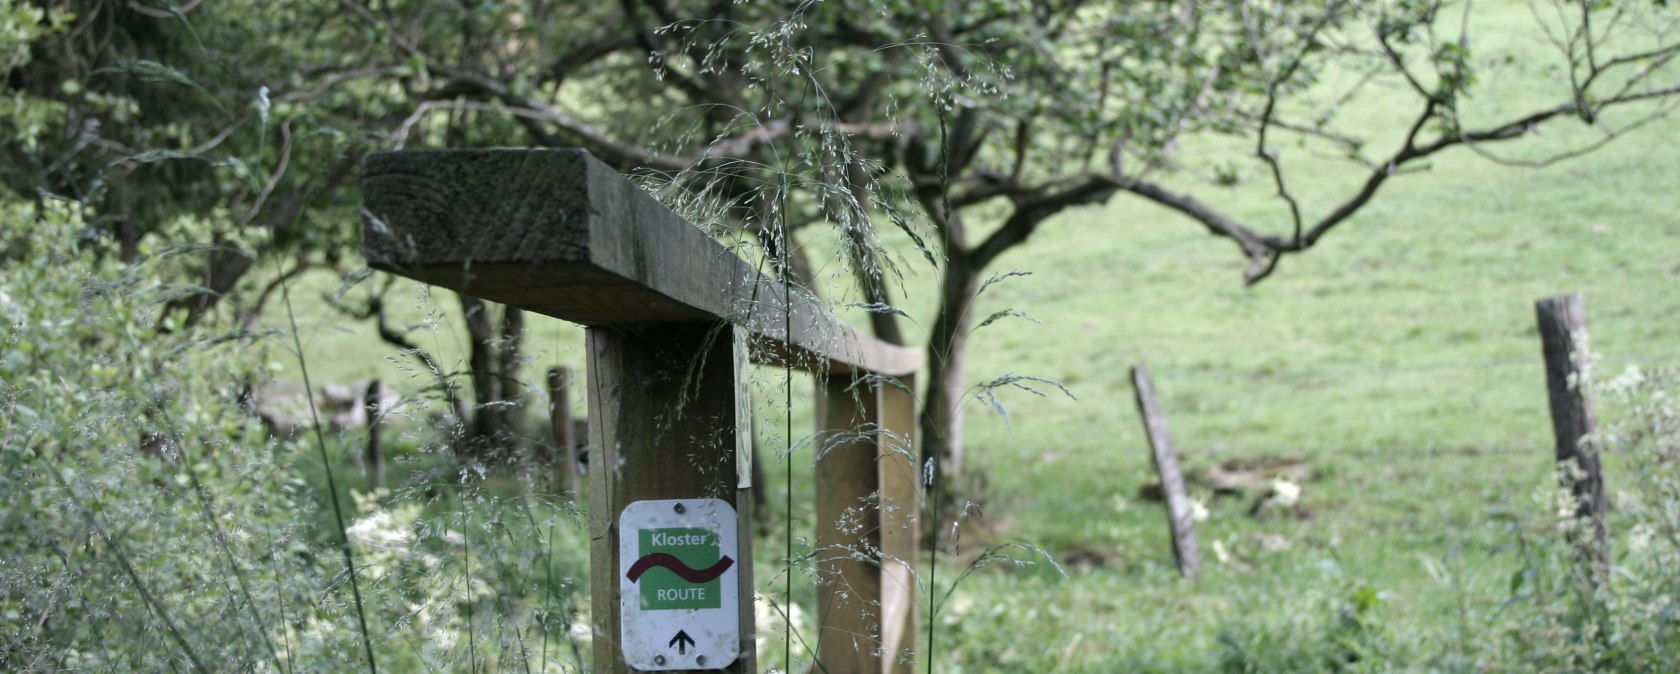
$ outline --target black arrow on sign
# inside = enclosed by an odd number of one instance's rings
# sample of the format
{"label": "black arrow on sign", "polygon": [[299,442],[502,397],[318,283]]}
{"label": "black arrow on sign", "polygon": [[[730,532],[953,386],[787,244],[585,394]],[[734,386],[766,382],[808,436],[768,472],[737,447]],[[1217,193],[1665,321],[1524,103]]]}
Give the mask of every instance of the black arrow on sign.
{"label": "black arrow on sign", "polygon": [[695,645],[695,641],[682,630],[679,631],[668,644],[668,648],[674,646],[678,648],[680,655],[686,654],[686,647]]}

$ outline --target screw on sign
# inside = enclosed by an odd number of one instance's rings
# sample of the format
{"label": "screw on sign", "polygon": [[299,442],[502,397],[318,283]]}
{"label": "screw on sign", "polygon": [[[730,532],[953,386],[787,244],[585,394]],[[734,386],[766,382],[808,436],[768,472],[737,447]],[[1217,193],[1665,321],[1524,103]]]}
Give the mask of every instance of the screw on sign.
{"label": "screw on sign", "polygon": [[669,670],[724,667],[737,660],[740,645],[736,515],[732,505],[719,499],[643,500],[629,504],[619,518],[621,641],[625,663],[639,670]]}

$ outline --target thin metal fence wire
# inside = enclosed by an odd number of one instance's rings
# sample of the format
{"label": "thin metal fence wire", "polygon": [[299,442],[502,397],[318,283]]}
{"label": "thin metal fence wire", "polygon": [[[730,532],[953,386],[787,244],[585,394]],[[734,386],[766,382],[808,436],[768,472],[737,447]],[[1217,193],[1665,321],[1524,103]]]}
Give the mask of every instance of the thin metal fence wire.
{"label": "thin metal fence wire", "polygon": [[[1254,381],[1281,380],[1298,381],[1334,377],[1347,379],[1365,375],[1388,375],[1438,371],[1490,370],[1523,366],[1541,369],[1545,366],[1537,355],[1531,358],[1478,359],[1421,363],[1362,366],[1346,366],[1311,368],[1282,367],[1232,368],[1192,368],[1152,367],[1162,379],[1189,380],[1229,380],[1244,379]],[[1598,354],[1594,364],[1601,368],[1617,368],[1629,365],[1680,365],[1680,352],[1608,355]]]}

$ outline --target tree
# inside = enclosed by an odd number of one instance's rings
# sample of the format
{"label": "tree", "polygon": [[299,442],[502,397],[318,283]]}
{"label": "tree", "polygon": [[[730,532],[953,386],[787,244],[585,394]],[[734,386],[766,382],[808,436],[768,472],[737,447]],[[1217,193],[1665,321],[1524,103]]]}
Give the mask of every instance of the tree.
{"label": "tree", "polygon": [[[278,9],[254,5],[228,9],[304,35],[244,35],[305,65],[289,72],[249,57],[250,74],[230,92],[270,87],[269,99],[296,106],[236,130],[267,154],[276,152],[271,129],[308,120],[356,139],[355,148],[514,143],[584,147],[622,170],[640,174],[669,203],[705,222],[751,233],[776,271],[814,293],[818,287],[798,239],[816,222],[832,226],[856,288],[830,299],[865,306],[876,334],[896,343],[910,339],[897,320],[903,258],[879,244],[883,229],[896,226],[939,271],[939,305],[925,338],[930,360],[921,434],[946,475],[962,472],[962,403],[970,391],[964,364],[972,328],[1007,316],[975,317],[972,308],[995,262],[1065,210],[1127,194],[1164,207],[1237,246],[1250,285],[1272,275],[1286,256],[1310,250],[1371,203],[1389,181],[1443,151],[1462,146],[1501,162],[1497,147],[1573,119],[1599,131],[1599,139],[1538,161],[1567,160],[1666,113],[1680,100],[1675,67],[1677,14],[1663,2],[1558,1],[1535,11],[1535,38],[1555,48],[1559,89],[1552,104],[1488,118],[1470,105],[1482,69],[1511,57],[1473,47],[1473,6],[1441,0],[1264,2],[1199,0],[1099,3],[1086,0],[853,0],[775,3],[656,0],[585,3],[485,1],[443,5],[338,0]],[[1340,196],[1315,204],[1296,196],[1290,169],[1323,154],[1345,161],[1361,176]],[[1393,128],[1349,130],[1338,124],[1339,111],[1384,88],[1408,92],[1411,115]],[[1280,202],[1279,219],[1262,221],[1219,210],[1212,196],[1247,173],[1261,174]],[[180,22],[169,11],[85,0],[78,13],[111,12],[122,21]],[[306,170],[295,168],[276,185],[322,185],[334,176],[329,154],[313,155]],[[136,39],[125,65],[85,65],[84,71],[144,79],[144,41]],[[1179,149],[1212,137],[1240,148],[1200,162]],[[1007,376],[974,387],[981,392],[1032,381]],[[490,377],[480,388],[480,403],[501,400]],[[249,180],[238,188],[266,198],[265,180]],[[48,97],[47,77],[25,89]],[[271,206],[250,211],[283,217],[288,209]],[[475,343],[496,330],[480,324]]]}
{"label": "tree", "polygon": [[[8,114],[0,116],[1,183],[25,198],[55,195],[79,201],[103,214],[89,226],[91,236],[113,239],[130,264],[143,255],[187,255],[195,284],[173,287],[156,325],[167,332],[206,325],[248,333],[283,284],[312,269],[327,268],[351,278],[349,261],[359,236],[359,196],[354,189],[362,157],[415,134],[417,111],[449,93],[434,91],[420,61],[362,58],[369,49],[385,55],[389,30],[423,35],[429,44],[448,45],[464,57],[477,54],[504,35],[505,17],[459,6],[415,12],[416,23],[393,25],[333,2],[190,2],[176,5],[106,0],[54,0],[9,10],[7,26],[43,26],[7,48]],[[522,315],[515,309],[497,311],[475,298],[461,297],[472,349],[469,367],[476,405],[460,404],[449,374],[385,320],[381,292],[361,306],[343,307],[350,315],[380,322],[380,334],[412,355],[441,380],[463,423],[460,446],[475,451],[506,444],[516,400]],[[459,146],[522,142],[523,130],[500,115],[477,121],[458,114],[421,128],[428,143]],[[551,38],[570,39],[556,29]]]}
{"label": "tree", "polygon": [[[1286,256],[1310,250],[1372,201],[1390,180],[1440,152],[1462,146],[1501,162],[1498,145],[1534,136],[1549,123],[1576,120],[1602,132],[1598,140],[1531,163],[1565,160],[1671,111],[1677,99],[1675,13],[1659,2],[1560,2],[1536,12],[1536,35],[1555,47],[1564,84],[1552,104],[1480,122],[1469,105],[1480,68],[1512,57],[1472,51],[1472,6],[1441,1],[1261,3],[1236,0],[1126,3],[891,0],[755,4],[622,0],[615,15],[538,67],[450,65],[416,42],[392,42],[396,55],[423,60],[456,99],[436,106],[511,116],[541,145],[581,145],[623,169],[654,173],[668,202],[708,205],[711,214],[754,233],[780,272],[816,288],[794,235],[806,224],[826,221],[839,230],[841,248],[877,334],[893,342],[906,339],[895,318],[896,259],[878,245],[881,220],[904,229],[940,271],[940,304],[926,339],[930,365],[921,435],[947,475],[962,471],[962,401],[969,390],[964,366],[975,301],[999,255],[1028,240],[1059,212],[1126,194],[1167,208],[1234,244],[1248,264],[1242,278],[1251,285],[1273,274]],[[1294,196],[1288,169],[1309,153],[1328,153],[1352,164],[1362,177],[1346,194],[1315,206]],[[1246,221],[1197,194],[1239,180],[1245,165],[1258,168],[1284,207],[1281,222]],[[1337,111],[1384,84],[1410,93],[1412,114],[1402,127],[1354,132],[1337,126]],[[1208,167],[1178,154],[1181,143],[1205,137],[1235,138],[1245,148]],[[1212,172],[1214,186],[1187,190],[1188,175]],[[978,388],[1028,384],[1008,376]],[[1352,73],[1341,86],[1324,82],[1334,72]]]}

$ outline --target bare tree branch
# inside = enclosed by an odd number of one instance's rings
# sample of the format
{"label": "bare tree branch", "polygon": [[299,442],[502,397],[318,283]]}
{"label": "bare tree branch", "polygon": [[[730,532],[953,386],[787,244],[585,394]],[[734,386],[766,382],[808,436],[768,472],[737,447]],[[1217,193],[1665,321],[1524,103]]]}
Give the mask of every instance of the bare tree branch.
{"label": "bare tree branch", "polygon": [[1006,250],[1027,240],[1045,220],[1072,206],[1103,203],[1119,188],[1115,181],[1102,176],[1090,176],[1079,180],[1074,184],[1059,190],[1045,190],[1037,196],[1018,200],[1013,211],[1002,226],[983,241],[972,253],[971,260],[979,269],[987,266]]}

